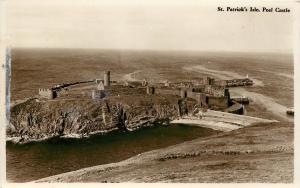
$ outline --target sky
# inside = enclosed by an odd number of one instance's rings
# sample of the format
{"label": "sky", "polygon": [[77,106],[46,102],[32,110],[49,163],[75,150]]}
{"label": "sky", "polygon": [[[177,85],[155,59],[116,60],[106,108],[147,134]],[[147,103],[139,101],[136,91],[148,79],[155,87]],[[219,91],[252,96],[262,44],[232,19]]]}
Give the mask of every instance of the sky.
{"label": "sky", "polygon": [[[176,0],[171,1],[163,0],[154,2],[149,0],[116,1],[76,0],[8,0],[6,14],[6,30],[12,47],[84,48],[129,49],[172,50],[215,51],[256,51],[261,52],[270,51],[291,52],[293,45],[293,13],[262,13],[240,12],[218,12],[216,7],[221,6],[225,7],[229,6],[236,7],[240,5],[234,4],[207,3],[209,2],[189,0],[182,1]],[[274,5],[268,4],[264,6],[272,7],[291,8],[289,4]],[[256,6],[252,4],[245,7]]]}

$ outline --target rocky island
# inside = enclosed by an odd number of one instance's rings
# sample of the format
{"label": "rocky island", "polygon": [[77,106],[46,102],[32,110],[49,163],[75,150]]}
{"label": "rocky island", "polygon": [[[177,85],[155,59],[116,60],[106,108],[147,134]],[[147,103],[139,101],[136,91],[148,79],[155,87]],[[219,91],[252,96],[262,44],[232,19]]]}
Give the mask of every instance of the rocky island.
{"label": "rocky island", "polygon": [[[8,140],[17,143],[23,143],[48,139],[55,137],[86,137],[96,134],[104,134],[115,130],[130,131],[145,127],[172,123],[181,123],[194,124],[219,130],[230,130],[253,124],[264,122],[274,122],[274,121],[244,116],[245,120],[238,120],[242,117],[231,115],[227,112],[242,114],[244,107],[241,101],[237,102],[236,98],[231,99],[228,87],[251,85],[254,83],[248,78],[231,80],[216,80],[209,77],[204,78],[195,83],[191,82],[183,82],[171,83],[167,81],[163,83],[149,83],[146,79],[139,81],[111,81],[110,76],[110,71],[104,71],[104,78],[86,81],[59,84],[49,89],[41,88],[38,91],[38,95],[15,104],[11,105],[11,112],[10,125],[7,130]],[[208,109],[222,111],[226,113],[218,117],[218,113],[210,110],[210,114],[206,113]],[[205,119],[203,113],[207,114]],[[231,118],[224,118],[229,115]]]}

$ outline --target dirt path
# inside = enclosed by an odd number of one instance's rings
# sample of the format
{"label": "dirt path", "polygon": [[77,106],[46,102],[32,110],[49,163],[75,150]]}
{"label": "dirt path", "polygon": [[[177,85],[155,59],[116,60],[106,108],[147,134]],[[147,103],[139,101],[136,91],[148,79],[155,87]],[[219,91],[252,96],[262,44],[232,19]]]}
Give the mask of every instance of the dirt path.
{"label": "dirt path", "polygon": [[281,119],[291,122],[293,121],[293,118],[286,115],[286,113],[287,107],[280,104],[276,102],[275,101],[274,99],[265,95],[259,93],[247,91],[246,89],[242,88],[233,88],[232,90],[233,92],[231,93],[236,93],[236,94],[249,97],[252,102],[255,103],[264,107],[275,115]]}

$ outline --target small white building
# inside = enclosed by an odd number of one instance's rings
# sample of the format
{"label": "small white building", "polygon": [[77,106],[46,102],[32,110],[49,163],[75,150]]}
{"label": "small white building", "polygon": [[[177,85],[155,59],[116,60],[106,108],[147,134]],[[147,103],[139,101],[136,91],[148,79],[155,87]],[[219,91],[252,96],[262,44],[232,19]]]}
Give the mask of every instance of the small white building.
{"label": "small white building", "polygon": [[102,81],[97,85],[97,89],[101,91],[106,89],[105,88],[103,81],[102,83]]}

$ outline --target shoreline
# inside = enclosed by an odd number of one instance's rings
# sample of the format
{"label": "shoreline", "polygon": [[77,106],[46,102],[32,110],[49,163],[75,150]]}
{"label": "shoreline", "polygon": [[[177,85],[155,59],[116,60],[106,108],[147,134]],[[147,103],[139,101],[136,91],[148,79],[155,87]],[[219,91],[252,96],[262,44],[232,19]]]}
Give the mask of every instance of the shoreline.
{"label": "shoreline", "polygon": [[[199,138],[174,145],[164,148],[148,151],[116,163],[111,163],[89,167],[48,177],[33,181],[34,183],[49,182],[47,183],[68,182],[186,182],[180,174],[185,172],[185,170],[178,170],[184,167],[179,164],[183,163],[195,171],[203,173],[210,169],[203,168],[193,169],[194,160],[200,160],[205,166],[209,166],[213,163],[220,163],[215,161],[224,161],[224,157],[229,160],[241,160],[246,162],[251,157],[257,158],[264,161],[264,165],[274,165],[268,160],[271,154],[276,156],[281,155],[288,159],[285,163],[291,164],[293,160],[293,139],[289,137],[293,132],[293,124],[287,121],[288,126],[284,126],[285,122],[278,122],[272,123],[260,124],[214,135],[207,137]],[[171,164],[175,167],[170,166],[170,169],[162,168],[164,172],[158,173],[156,176],[164,175],[160,181],[153,179],[147,179],[147,175],[152,177],[157,171],[158,164],[164,164],[168,166]],[[284,138],[275,138],[280,134],[279,130],[283,128],[288,131],[288,135],[280,135]],[[174,173],[174,169],[178,174],[172,179],[177,181],[168,180],[167,173]],[[284,142],[272,144],[269,140],[271,138],[282,141],[288,138],[288,142]],[[256,140],[248,139],[259,133]],[[224,182],[217,179],[217,181],[203,181],[206,182]],[[265,181],[268,182],[282,182],[282,178],[280,181]],[[238,182],[250,182],[242,179]],[[145,173],[138,174],[141,169]],[[288,175],[292,177],[290,169]],[[191,178],[195,176],[198,177],[198,174],[194,174]],[[258,179],[261,177],[252,174]],[[288,165],[288,169],[294,166]],[[293,180],[286,180],[285,182],[290,182]],[[268,172],[272,177],[275,175]],[[218,159],[210,159],[210,157],[217,158]],[[129,169],[133,170],[127,174]],[[264,181],[254,181],[257,182],[266,182]],[[229,156],[235,156],[233,159]],[[228,144],[220,144],[224,142]],[[277,175],[282,172],[277,172]],[[267,129],[269,131],[262,131]]]}
{"label": "shoreline", "polygon": [[195,117],[184,117],[184,118],[171,121],[171,125],[173,123],[182,124],[193,125],[201,127],[208,128],[225,132],[227,132],[253,125],[261,123],[275,123],[280,121],[267,119],[243,115],[238,115],[229,113],[210,110],[206,111],[204,114],[201,120]]}
{"label": "shoreline", "polygon": [[62,139],[77,139],[88,138],[92,136],[100,135],[104,135],[112,132],[115,131],[120,130],[117,128],[113,128],[109,130],[99,131],[92,132],[87,135],[73,134],[64,135],[60,136],[61,135],[55,135],[42,138],[41,139],[27,140],[25,142],[21,142],[19,141],[23,138],[19,137],[8,137],[6,138],[6,142],[10,142],[14,144],[25,144],[37,142],[41,142],[46,141],[57,138]]}
{"label": "shoreline", "polygon": [[[259,123],[275,123],[280,121],[249,116],[243,115],[238,115],[230,113],[211,110],[208,110],[204,115],[202,119],[197,119],[199,118],[193,116],[189,116],[178,119],[171,120],[169,126],[173,124],[186,124],[189,126],[197,126],[214,130],[226,132],[242,128],[249,126],[252,126]],[[53,139],[57,138],[62,139],[77,139],[88,138],[92,136],[101,135],[105,135],[114,131],[120,130],[116,127],[108,130],[101,130],[92,132],[86,135],[75,134],[61,135],[53,135],[45,137],[39,139],[25,140],[23,141],[21,137],[6,137],[6,142],[10,142],[14,144],[26,144],[30,143],[47,141]],[[136,131],[145,128],[158,126],[153,123],[151,126],[143,127],[137,127],[133,129],[128,129],[129,132]]]}

